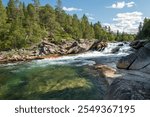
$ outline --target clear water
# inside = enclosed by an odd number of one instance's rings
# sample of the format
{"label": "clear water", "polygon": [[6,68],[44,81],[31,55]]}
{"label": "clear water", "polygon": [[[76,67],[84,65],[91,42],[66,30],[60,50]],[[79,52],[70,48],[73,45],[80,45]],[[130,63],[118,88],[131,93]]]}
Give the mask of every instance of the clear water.
{"label": "clear water", "polygon": [[106,58],[115,57],[113,58],[120,56],[127,55],[130,48],[127,45],[123,46],[117,54],[112,54],[110,53],[111,49],[117,46],[117,42],[116,44],[109,44],[108,48],[107,48],[102,52],[89,52],[77,55],[60,57],[61,58],[51,59],[39,60],[28,62],[17,63],[0,65],[0,99],[18,99],[16,100],[23,99],[27,100],[42,99],[46,100],[53,99],[103,99],[103,97],[107,89],[108,85],[107,81],[103,78],[99,77],[99,73],[94,70],[90,66],[96,64],[94,60],[91,58],[95,58],[98,57],[101,61],[101,58],[105,56]]}

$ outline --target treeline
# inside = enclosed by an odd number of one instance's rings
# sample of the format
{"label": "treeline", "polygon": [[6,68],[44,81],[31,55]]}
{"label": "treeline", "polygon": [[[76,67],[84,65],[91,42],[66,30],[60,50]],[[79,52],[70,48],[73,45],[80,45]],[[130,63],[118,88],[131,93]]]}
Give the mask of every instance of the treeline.
{"label": "treeline", "polygon": [[150,40],[150,19],[146,18],[145,18],[143,23],[140,23],[139,27],[139,31],[136,38],[137,39],[142,40],[140,39],[144,40],[142,39],[146,39]]}
{"label": "treeline", "polygon": [[29,47],[34,44],[40,42],[43,38],[47,38],[52,41],[59,42],[63,39],[70,40],[74,39],[75,40],[82,39],[80,38],[87,39],[98,39],[106,41],[126,41],[133,40],[135,36],[133,35],[122,33],[117,32],[117,34],[112,32],[110,28],[111,27],[102,27],[102,25],[98,22],[94,24],[93,24],[88,21],[88,18],[85,14],[80,20],[75,13],[73,16],[69,15],[62,10],[62,5],[61,0],[57,0],[57,4],[55,9],[47,3],[45,6],[41,6],[39,0],[33,0],[33,3],[31,3],[26,6],[25,4],[18,0],[9,0],[9,1],[6,7],[3,5],[2,0],[0,0],[0,51],[4,50],[17,49]]}

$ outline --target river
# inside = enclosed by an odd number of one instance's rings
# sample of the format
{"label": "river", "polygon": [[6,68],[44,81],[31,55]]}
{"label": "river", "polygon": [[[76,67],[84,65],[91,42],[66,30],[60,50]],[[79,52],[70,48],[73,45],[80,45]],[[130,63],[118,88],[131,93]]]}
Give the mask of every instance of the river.
{"label": "river", "polygon": [[[130,47],[128,43],[109,43],[107,48],[102,52],[92,51],[80,54],[74,55],[64,56],[56,58],[47,59],[41,60],[35,60],[28,62],[23,62],[4,64],[0,64],[0,99],[16,99],[18,100],[23,99],[27,100],[42,99],[66,99],[64,100],[71,99],[90,99],[99,100],[103,98],[107,89],[108,85],[105,78],[100,78],[98,73],[91,69],[90,67],[96,64],[106,64],[110,66],[116,68],[115,64],[120,57],[125,56],[132,52]],[[112,54],[112,50],[116,48],[116,46],[120,48],[118,52]],[[121,47],[117,45],[123,44]]]}

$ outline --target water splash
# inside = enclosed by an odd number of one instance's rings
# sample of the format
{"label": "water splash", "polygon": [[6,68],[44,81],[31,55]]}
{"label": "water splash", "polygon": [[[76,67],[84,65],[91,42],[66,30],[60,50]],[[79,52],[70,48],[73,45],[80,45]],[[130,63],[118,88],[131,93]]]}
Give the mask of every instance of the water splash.
{"label": "water splash", "polygon": [[[92,65],[96,64],[95,61],[92,60],[92,58],[96,58],[100,57],[98,58],[105,57],[112,57],[112,58],[124,56],[125,56],[132,52],[130,51],[131,49],[128,43],[124,43],[121,42],[117,43],[109,43],[107,48],[105,48],[105,50],[100,52],[96,51],[91,51],[79,54],[73,55],[64,56],[56,58],[52,58],[41,60],[33,60],[33,61],[29,63],[25,63],[29,65],[26,66],[35,67],[44,67],[48,65],[70,65],[77,66]],[[120,48],[118,52],[116,53],[112,53],[112,49],[117,48],[115,47],[119,47]],[[11,66],[11,68],[13,64],[6,64],[8,65],[6,66]],[[121,46],[117,46],[121,44],[122,44],[124,45]],[[14,64],[15,66],[16,64],[16,63]]]}

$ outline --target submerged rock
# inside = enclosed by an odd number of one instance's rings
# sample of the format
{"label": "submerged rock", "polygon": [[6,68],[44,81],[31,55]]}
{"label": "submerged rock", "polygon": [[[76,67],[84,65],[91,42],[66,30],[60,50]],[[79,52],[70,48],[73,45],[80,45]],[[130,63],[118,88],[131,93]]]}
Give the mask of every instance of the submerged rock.
{"label": "submerged rock", "polygon": [[95,68],[99,73],[100,77],[101,77],[105,78],[108,84],[110,85],[117,76],[118,78],[118,74],[115,73],[117,73],[116,69],[113,68],[106,65],[103,65],[99,64],[101,65],[96,65]]}
{"label": "submerged rock", "polygon": [[99,71],[102,76],[112,78],[115,76],[116,70],[106,65],[96,65],[95,68],[96,69]]}

